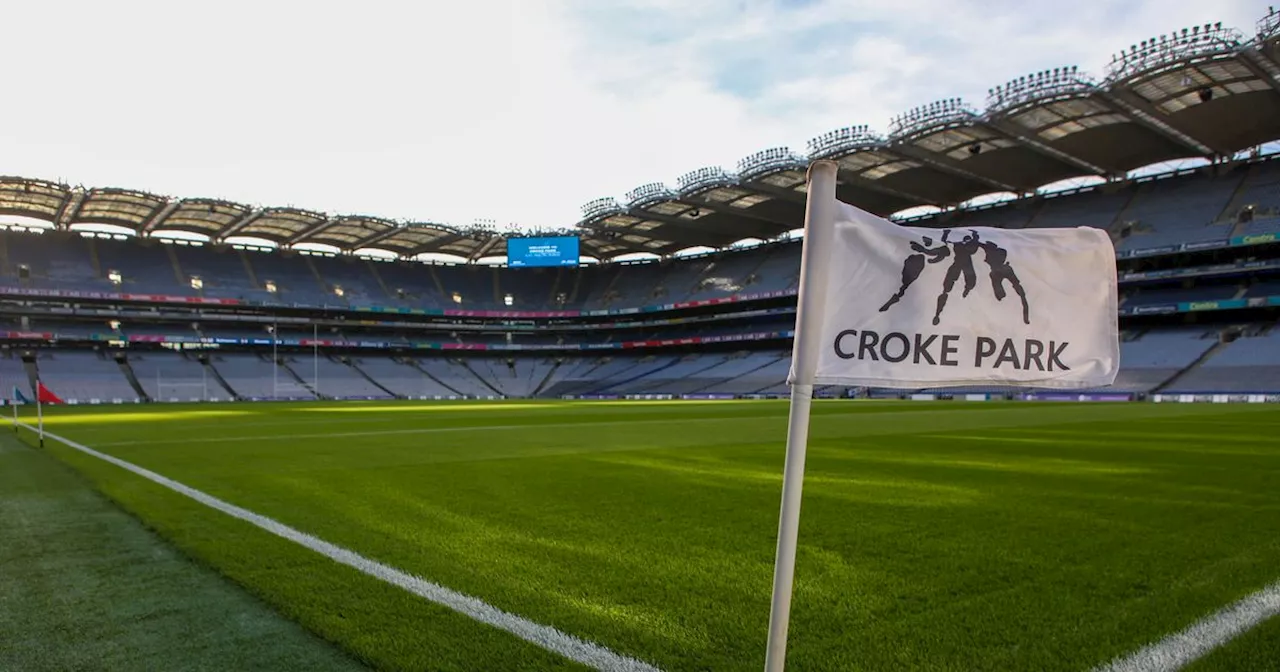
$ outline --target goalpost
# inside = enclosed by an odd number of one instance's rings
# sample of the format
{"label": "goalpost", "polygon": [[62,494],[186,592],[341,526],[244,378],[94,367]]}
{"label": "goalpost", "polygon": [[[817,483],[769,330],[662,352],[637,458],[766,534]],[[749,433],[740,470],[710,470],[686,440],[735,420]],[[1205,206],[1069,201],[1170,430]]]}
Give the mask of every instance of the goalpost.
{"label": "goalpost", "polygon": [[198,382],[185,379],[165,381],[159,368],[155,372],[155,379],[156,401],[209,401],[211,397],[209,387],[207,371],[201,366],[202,379]]}

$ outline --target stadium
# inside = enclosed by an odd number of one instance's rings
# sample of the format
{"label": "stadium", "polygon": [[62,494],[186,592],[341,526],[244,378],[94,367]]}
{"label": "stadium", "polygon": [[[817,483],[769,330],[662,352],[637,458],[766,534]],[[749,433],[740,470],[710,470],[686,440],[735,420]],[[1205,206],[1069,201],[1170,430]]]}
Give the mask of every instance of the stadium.
{"label": "stadium", "polygon": [[[563,229],[520,233],[160,194],[124,187],[76,186],[21,176],[0,177],[0,371],[13,405],[16,437],[73,467],[39,486],[53,491],[84,478],[206,585],[164,579],[144,561],[129,575],[132,549],[116,550],[76,599],[110,594],[113,571],[132,578],[110,615],[119,646],[103,646],[104,633],[31,643],[68,627],[55,596],[19,586],[50,579],[23,557],[51,552],[80,563],[111,545],[85,526],[32,535],[0,562],[18,572],[7,591],[17,614],[3,629],[34,632],[6,660],[16,669],[101,669],[45,650],[84,644],[106,669],[157,669],[128,653],[152,617],[201,612],[156,630],[174,651],[240,651],[224,669],[677,670],[758,669],[763,660],[801,259],[808,165],[818,159],[838,163],[838,199],[903,225],[930,229],[1095,227],[1110,234],[1119,267],[1120,372],[1113,385],[1077,391],[986,386],[895,389],[827,385],[817,391],[788,664],[814,670],[1280,670],[1280,455],[1275,437],[1280,380],[1280,24],[1272,9],[1248,32],[1218,24],[1189,27],[1122,50],[1099,79],[1073,68],[1053,68],[993,87],[981,109],[951,98],[900,114],[884,132],[858,125],[817,135],[803,151],[780,147],[585,204],[580,221]],[[1183,640],[1182,658],[1132,657],[1235,603],[1270,599],[1251,623],[1208,643]],[[158,596],[186,590],[203,597],[179,608]],[[11,514],[6,535],[35,534]],[[27,491],[13,471],[0,490]],[[0,444],[0,457],[36,459]]]}

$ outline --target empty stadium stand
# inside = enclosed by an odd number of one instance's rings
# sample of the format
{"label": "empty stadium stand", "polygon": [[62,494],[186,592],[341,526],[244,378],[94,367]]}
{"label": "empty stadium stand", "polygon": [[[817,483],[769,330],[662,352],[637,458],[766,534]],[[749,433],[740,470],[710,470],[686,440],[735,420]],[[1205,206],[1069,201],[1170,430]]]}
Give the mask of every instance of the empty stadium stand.
{"label": "empty stadium stand", "polygon": [[1280,393],[1280,328],[1273,328],[1243,336],[1224,346],[1211,357],[1206,359],[1200,366],[1180,377],[1164,391],[1171,393]]}

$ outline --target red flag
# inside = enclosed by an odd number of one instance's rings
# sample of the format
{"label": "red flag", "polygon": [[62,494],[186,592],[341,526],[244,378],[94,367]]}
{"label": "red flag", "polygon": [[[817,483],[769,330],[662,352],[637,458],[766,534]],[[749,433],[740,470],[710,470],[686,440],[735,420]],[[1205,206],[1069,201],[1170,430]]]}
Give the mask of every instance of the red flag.
{"label": "red flag", "polygon": [[45,386],[43,382],[37,381],[37,397],[39,402],[43,404],[61,404],[65,402]]}

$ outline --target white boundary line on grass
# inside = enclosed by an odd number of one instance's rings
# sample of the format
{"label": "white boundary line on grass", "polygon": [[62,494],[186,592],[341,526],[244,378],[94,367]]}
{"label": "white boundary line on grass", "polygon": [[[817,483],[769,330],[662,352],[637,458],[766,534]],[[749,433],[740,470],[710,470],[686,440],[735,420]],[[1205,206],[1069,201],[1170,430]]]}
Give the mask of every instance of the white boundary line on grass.
{"label": "white boundary line on grass", "polygon": [[1101,667],[1095,668],[1095,672],[1170,672],[1180,669],[1270,618],[1280,615],[1280,582],[1277,582],[1197,622],[1180,632],[1170,635],[1159,641]]}
{"label": "white boundary line on grass", "polygon": [[[293,542],[337,562],[478,621],[508,632],[530,643],[584,665],[605,672],[659,672],[658,668],[633,658],[616,653],[605,647],[504,611],[483,601],[386,565],[283,524],[275,520],[229,503],[139,466],[46,431],[45,436],[83,453],[115,465],[221,512],[254,525],[270,533]],[[34,430],[29,424],[19,423],[25,429]]]}

